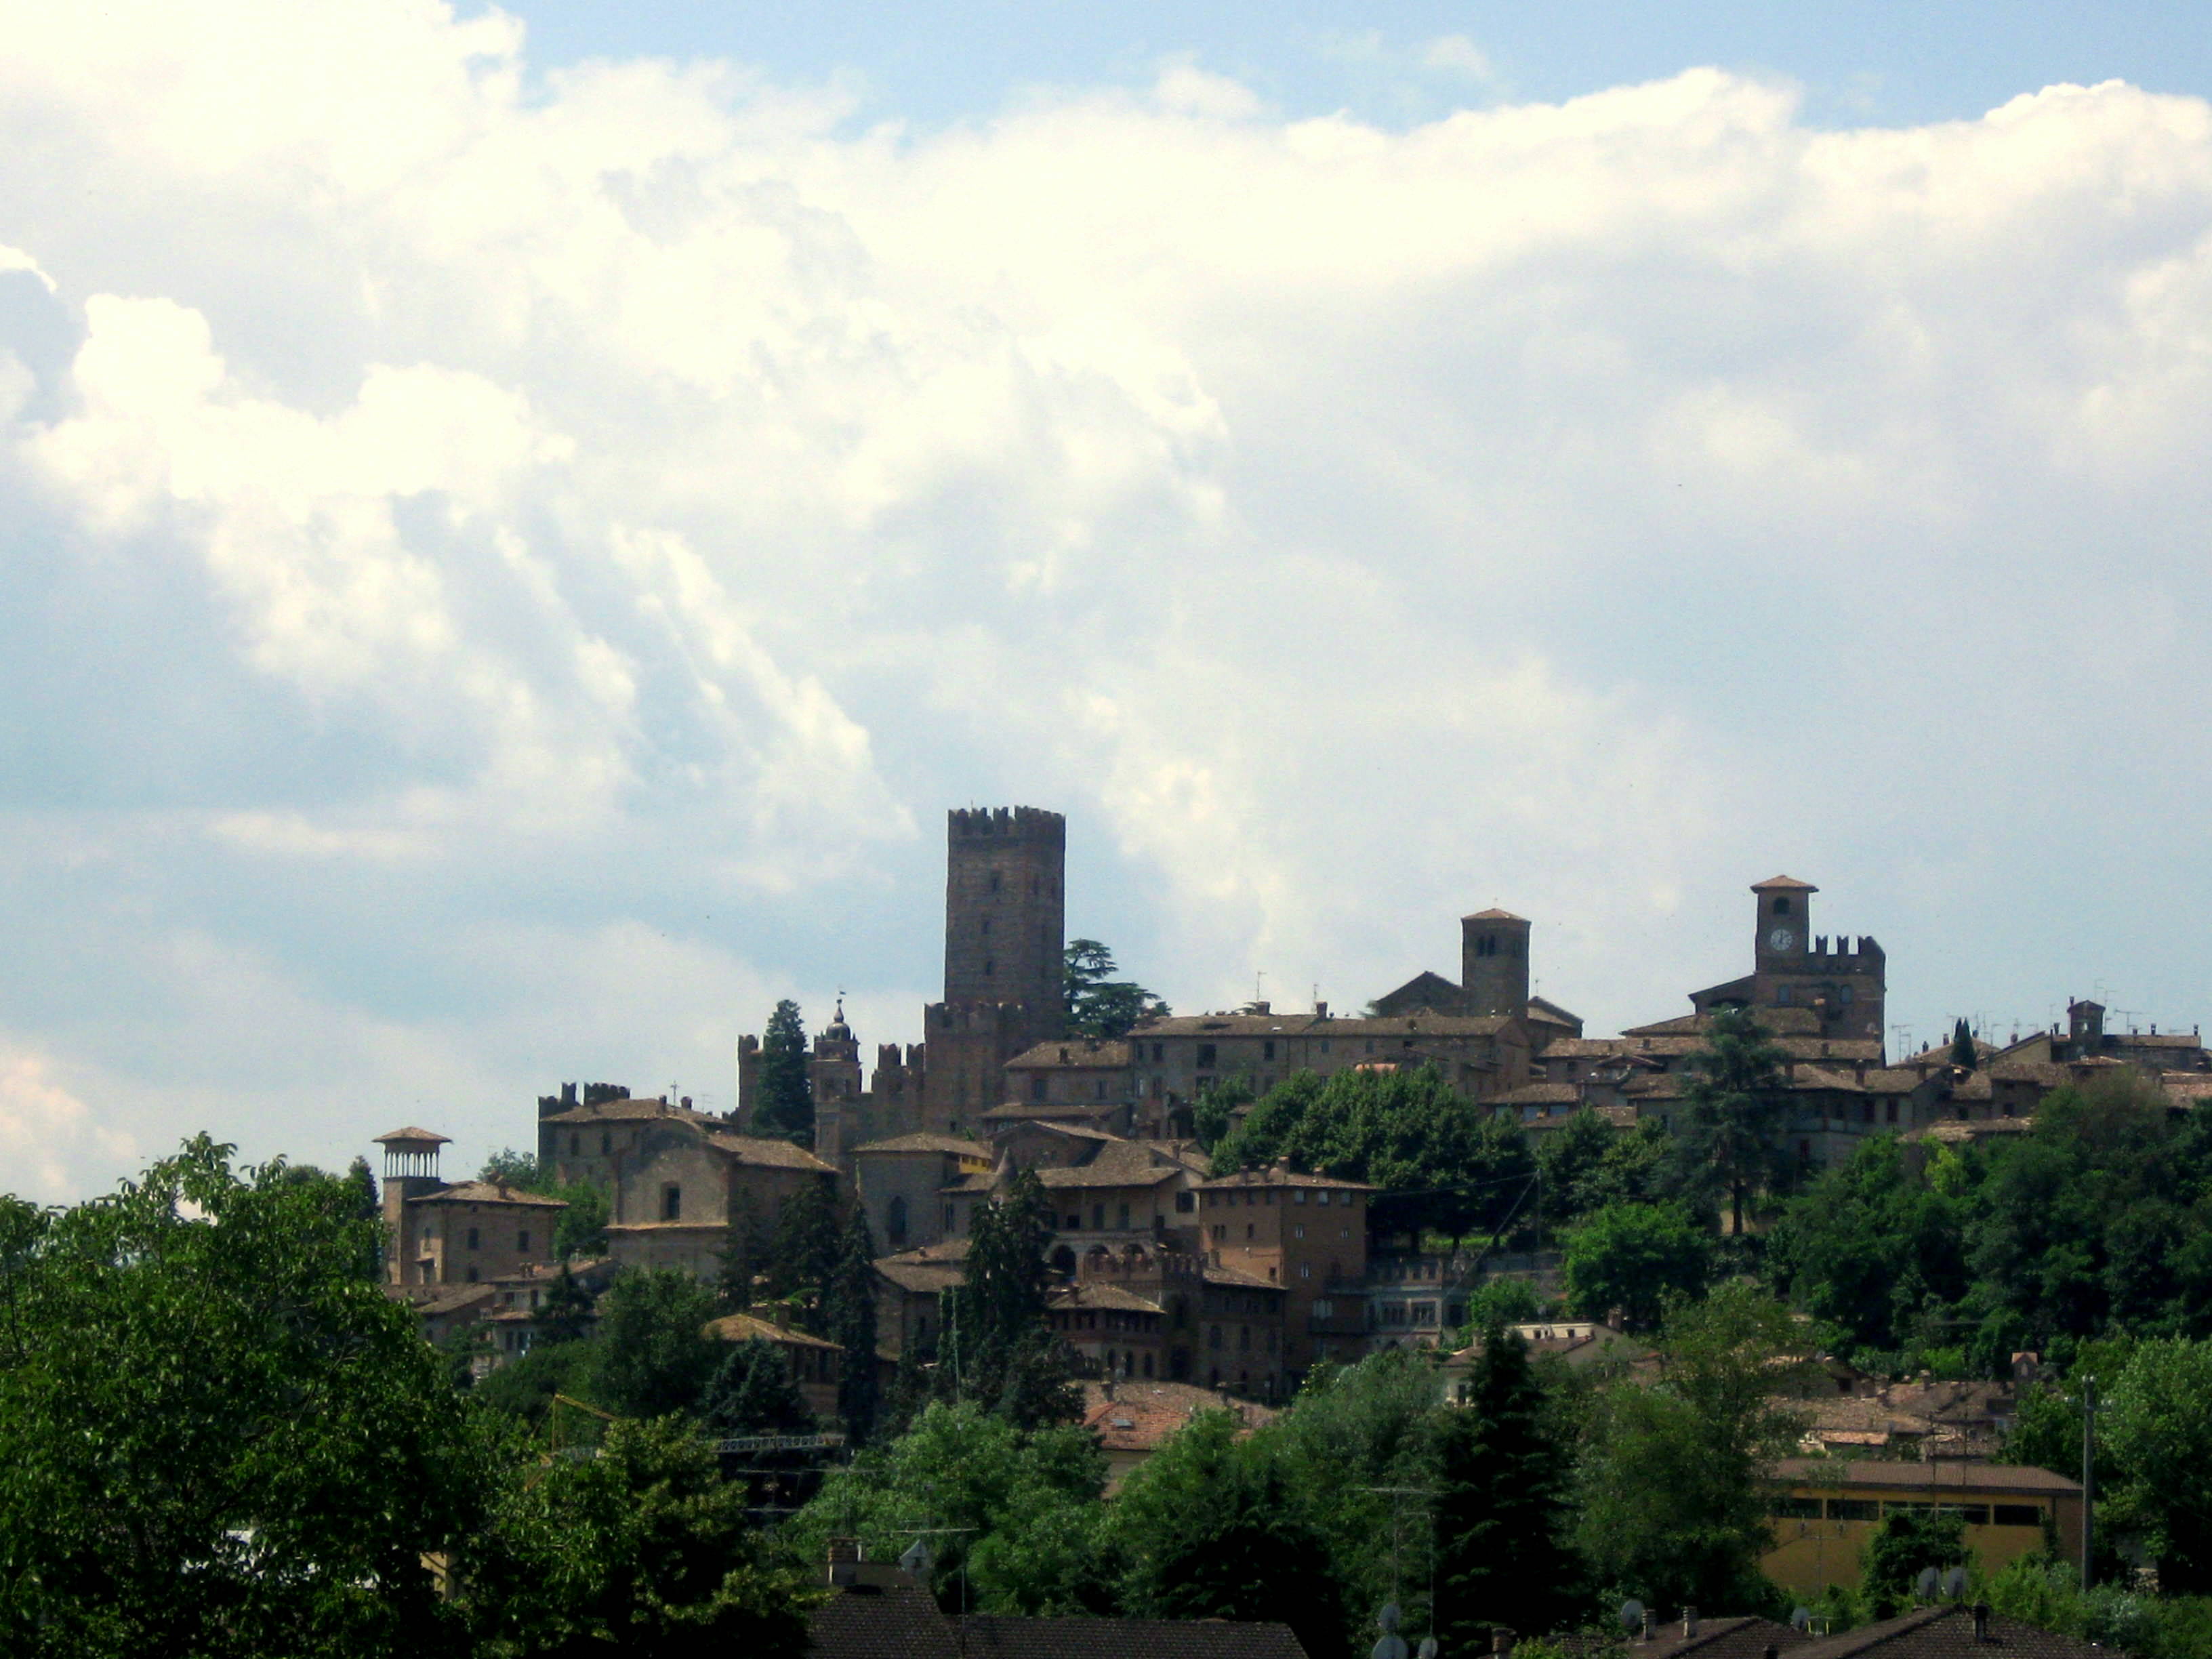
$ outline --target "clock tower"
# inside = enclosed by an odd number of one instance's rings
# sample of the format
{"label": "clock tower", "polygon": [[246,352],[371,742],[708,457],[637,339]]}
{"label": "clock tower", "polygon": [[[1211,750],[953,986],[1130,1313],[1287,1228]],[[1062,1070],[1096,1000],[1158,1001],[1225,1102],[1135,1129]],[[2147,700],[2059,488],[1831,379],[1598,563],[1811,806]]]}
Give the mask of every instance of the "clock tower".
{"label": "clock tower", "polygon": [[1757,970],[1801,968],[1811,950],[1810,896],[1819,890],[1815,885],[1786,876],[1778,876],[1753,886],[1757,902],[1756,916],[1755,965]]}

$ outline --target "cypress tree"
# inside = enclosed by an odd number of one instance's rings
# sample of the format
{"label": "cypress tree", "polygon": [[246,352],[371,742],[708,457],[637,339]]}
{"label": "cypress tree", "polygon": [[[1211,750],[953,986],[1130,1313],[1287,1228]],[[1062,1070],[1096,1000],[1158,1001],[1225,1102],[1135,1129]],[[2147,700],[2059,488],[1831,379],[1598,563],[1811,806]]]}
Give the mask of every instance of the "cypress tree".
{"label": "cypress tree", "polygon": [[1486,1332],[1465,1403],[1447,1412],[1439,1436],[1437,1498],[1434,1515],[1437,1578],[1434,1632],[1446,1652],[1486,1651],[1494,1626],[1537,1636],[1564,1627],[1576,1612],[1577,1565],[1566,1541],[1570,1470],[1565,1452],[1546,1419],[1545,1397],[1530,1369],[1525,1342],[1501,1327]]}
{"label": "cypress tree", "polygon": [[1961,1017],[1955,1024],[1949,1060],[1951,1064],[1970,1072],[1978,1068],[1978,1054],[1966,1020]]}
{"label": "cypress tree", "polygon": [[845,1227],[841,1257],[831,1285],[829,1313],[832,1338],[842,1348],[838,1409],[853,1444],[864,1444],[872,1433],[878,1408],[874,1255],[874,1242],[865,1211],[855,1204]]}
{"label": "cypress tree", "polygon": [[776,1002],[762,1039],[757,1077],[760,1096],[751,1127],[756,1133],[811,1146],[814,1133],[814,1110],[808,1070],[806,1036],[799,1005],[787,998]]}

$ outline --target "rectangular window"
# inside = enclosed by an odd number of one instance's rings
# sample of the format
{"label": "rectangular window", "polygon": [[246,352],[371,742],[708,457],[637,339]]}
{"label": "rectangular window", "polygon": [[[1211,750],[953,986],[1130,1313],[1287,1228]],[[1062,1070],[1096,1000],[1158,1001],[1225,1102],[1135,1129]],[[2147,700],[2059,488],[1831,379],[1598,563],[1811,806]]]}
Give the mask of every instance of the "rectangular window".
{"label": "rectangular window", "polygon": [[1303,1224],[1297,1224],[1293,1226],[1292,1231],[1294,1239],[1303,1239],[1305,1235],[1305,1230]]}
{"label": "rectangular window", "polygon": [[479,1249],[479,1230],[472,1226],[468,1229],[466,1234],[466,1248],[472,1250]]}
{"label": "rectangular window", "polygon": [[1993,1505],[1992,1519],[1995,1525],[2036,1527],[2041,1524],[2044,1511],[2039,1506],[2030,1504],[2000,1504]]}
{"label": "rectangular window", "polygon": [[1413,1324],[1421,1327],[1433,1327],[1437,1322],[1437,1304],[1423,1302],[1412,1304],[1412,1314]]}
{"label": "rectangular window", "polygon": [[1295,1202],[1303,1206],[1307,1200],[1306,1189],[1301,1188],[1295,1189]]}
{"label": "rectangular window", "polygon": [[1826,1500],[1826,1518],[1836,1521],[1871,1522],[1879,1519],[1880,1504],[1875,1500],[1848,1498],[1831,1498]]}
{"label": "rectangular window", "polygon": [[1333,1302],[1328,1299],[1316,1299],[1311,1306],[1311,1314],[1314,1318],[1319,1320],[1326,1320],[1334,1316],[1334,1310]]}
{"label": "rectangular window", "polygon": [[1095,1204],[1092,1208],[1092,1231],[1103,1231],[1105,1227],[1105,1209],[1103,1204]]}
{"label": "rectangular window", "polygon": [[1778,1518],[1820,1519],[1821,1512],[1821,1500],[1816,1498],[1786,1496],[1773,1500],[1770,1514]]}
{"label": "rectangular window", "polygon": [[526,1230],[518,1231],[516,1249],[520,1253],[528,1253],[531,1249],[531,1233]]}
{"label": "rectangular window", "polygon": [[1164,1044],[1155,1042],[1152,1046],[1152,1060],[1154,1064],[1164,1064]]}
{"label": "rectangular window", "polygon": [[1310,1279],[1311,1276],[1311,1270],[1310,1264],[1301,1263],[1299,1267],[1299,1277],[1303,1279]]}
{"label": "rectangular window", "polygon": [[1117,1227],[1121,1230],[1127,1230],[1130,1224],[1130,1206],[1127,1203],[1120,1203],[1117,1208]]}
{"label": "rectangular window", "polygon": [[1030,1091],[1032,1101],[1042,1102],[1047,1100],[1048,1090],[1048,1078],[1042,1075],[1037,1075],[1031,1079]]}
{"label": "rectangular window", "polygon": [[1275,1059],[1275,1042],[1272,1040],[1267,1040],[1263,1042],[1262,1048],[1263,1051],[1262,1055],[1263,1060],[1271,1061]]}
{"label": "rectangular window", "polygon": [[682,1193],[680,1186],[672,1184],[665,1187],[663,1194],[662,1220],[675,1221],[682,1218]]}
{"label": "rectangular window", "polygon": [[1216,1045],[1212,1043],[1201,1043],[1197,1046],[1195,1061],[1196,1066],[1202,1069],[1213,1067],[1216,1063]]}
{"label": "rectangular window", "polygon": [[1218,1244],[1225,1243],[1226,1237],[1226,1229],[1225,1225],[1216,1224],[1212,1229],[1213,1242]]}

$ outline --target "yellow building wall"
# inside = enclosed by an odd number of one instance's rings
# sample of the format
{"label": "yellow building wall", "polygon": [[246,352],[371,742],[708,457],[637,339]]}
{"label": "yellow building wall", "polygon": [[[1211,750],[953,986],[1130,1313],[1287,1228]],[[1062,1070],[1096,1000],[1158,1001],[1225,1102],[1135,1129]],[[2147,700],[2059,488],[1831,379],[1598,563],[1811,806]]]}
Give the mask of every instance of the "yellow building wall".
{"label": "yellow building wall", "polygon": [[[1819,1503],[1820,1516],[1778,1515],[1771,1522],[1777,1544],[1761,1560],[1762,1570],[1772,1582],[1793,1595],[1810,1600],[1832,1585],[1856,1585],[1860,1580],[1864,1547],[1887,1510],[1923,1510],[1932,1506],[1927,1498],[1900,1499],[1892,1489],[1849,1488],[1817,1492],[1801,1488],[1791,1493],[1795,1504]],[[1946,1492],[1940,1507],[1966,1510],[1966,1541],[1984,1574],[1994,1574],[2009,1563],[2044,1547],[2042,1516],[2053,1515],[2062,1548],[2070,1555],[2079,1552],[2081,1508],[2079,1498],[2044,1493]],[[1976,1523],[1975,1514],[1991,1514],[1999,1503],[2009,1509],[2035,1509],[2039,1519],[2033,1524]]]}

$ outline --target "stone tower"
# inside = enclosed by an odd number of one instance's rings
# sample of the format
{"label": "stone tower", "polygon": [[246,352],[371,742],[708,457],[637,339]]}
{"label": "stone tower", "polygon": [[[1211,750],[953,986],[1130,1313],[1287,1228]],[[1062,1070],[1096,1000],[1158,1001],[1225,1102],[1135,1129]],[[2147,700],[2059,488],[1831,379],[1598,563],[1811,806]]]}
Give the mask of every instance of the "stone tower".
{"label": "stone tower", "polygon": [[1526,1017],[1528,1005],[1530,921],[1502,909],[1492,908],[1462,918],[1462,988],[1465,1013],[1476,1016]]}
{"label": "stone tower", "polygon": [[1755,970],[1801,968],[1813,945],[1810,929],[1811,896],[1819,890],[1814,884],[1781,875],[1753,886],[1757,899],[1757,933],[1754,954]]}
{"label": "stone tower", "polygon": [[432,1131],[410,1126],[375,1138],[375,1143],[385,1148],[381,1202],[386,1230],[386,1279],[389,1284],[400,1285],[417,1280],[416,1244],[406,1206],[409,1200],[438,1192],[447,1185],[439,1174],[440,1148],[449,1142],[448,1138]]}
{"label": "stone tower", "polygon": [[925,1116],[934,1127],[972,1131],[978,1114],[1004,1102],[1004,1063],[1029,1047],[1057,1037],[1063,1029],[1065,819],[1060,814],[1028,807],[951,811],[948,815],[945,1000],[925,1009],[927,1069],[924,1091]]}

